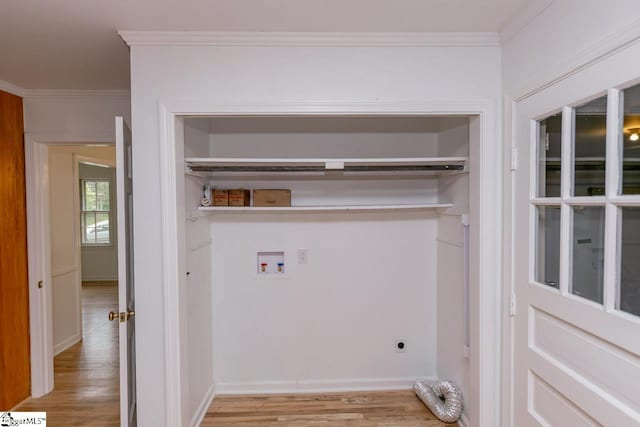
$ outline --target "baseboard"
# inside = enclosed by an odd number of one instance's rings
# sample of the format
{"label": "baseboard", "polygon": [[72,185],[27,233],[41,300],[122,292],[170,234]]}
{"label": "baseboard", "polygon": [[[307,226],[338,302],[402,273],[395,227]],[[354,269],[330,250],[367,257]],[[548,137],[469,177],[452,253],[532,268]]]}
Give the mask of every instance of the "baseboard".
{"label": "baseboard", "polygon": [[231,395],[236,394],[240,395],[247,394],[266,394],[289,393],[297,393],[297,381],[274,381],[270,382],[225,382],[215,383],[216,395]]}
{"label": "baseboard", "polygon": [[98,276],[86,277],[82,277],[82,281],[84,282],[101,281],[115,281],[119,280],[117,275],[115,276]]}
{"label": "baseboard", "polygon": [[215,388],[217,395],[241,394],[266,394],[289,393],[324,393],[358,391],[376,391],[399,390],[407,390],[412,389],[417,379],[424,380],[431,380],[436,381],[436,377],[406,377],[404,378],[376,378],[325,380],[276,381],[270,382],[238,382],[216,383]]}
{"label": "baseboard", "polygon": [[76,344],[81,341],[81,335],[77,334],[59,343],[54,346],[54,357],[63,352],[72,346]]}
{"label": "baseboard", "polygon": [[202,422],[207,411],[216,395],[215,390],[215,386],[212,384],[208,391],[206,393],[201,403],[198,407],[191,419],[190,426],[193,427],[198,427]]}

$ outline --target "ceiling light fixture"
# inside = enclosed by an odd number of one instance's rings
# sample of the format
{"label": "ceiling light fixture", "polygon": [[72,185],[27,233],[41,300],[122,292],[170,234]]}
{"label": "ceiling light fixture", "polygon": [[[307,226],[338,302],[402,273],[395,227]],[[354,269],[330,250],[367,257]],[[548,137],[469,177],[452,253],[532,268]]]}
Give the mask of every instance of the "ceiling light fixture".
{"label": "ceiling light fixture", "polygon": [[630,141],[635,142],[639,140],[640,140],[640,129],[630,129],[631,135],[630,133],[629,139]]}

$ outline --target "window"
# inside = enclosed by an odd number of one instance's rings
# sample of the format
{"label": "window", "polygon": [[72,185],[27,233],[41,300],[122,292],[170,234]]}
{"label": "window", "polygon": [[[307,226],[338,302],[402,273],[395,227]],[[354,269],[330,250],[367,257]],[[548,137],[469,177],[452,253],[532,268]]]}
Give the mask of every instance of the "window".
{"label": "window", "polygon": [[537,153],[532,164],[536,176],[531,193],[531,209],[535,248],[535,263],[532,269],[533,281],[551,288],[562,296],[600,305],[607,311],[617,311],[640,316],[640,177],[640,84],[623,90],[611,89],[606,94],[581,105],[563,107],[562,112],[550,115],[532,124],[538,138],[533,142]]}
{"label": "window", "polygon": [[110,227],[111,221],[110,202],[110,182],[107,180],[81,180],[81,232],[83,245],[111,245],[111,231]]}

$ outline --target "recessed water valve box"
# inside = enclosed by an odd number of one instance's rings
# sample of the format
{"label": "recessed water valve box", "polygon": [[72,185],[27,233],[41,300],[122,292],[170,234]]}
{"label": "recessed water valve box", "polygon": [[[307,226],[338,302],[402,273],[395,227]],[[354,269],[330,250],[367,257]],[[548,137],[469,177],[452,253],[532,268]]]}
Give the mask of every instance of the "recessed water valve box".
{"label": "recessed water valve box", "polygon": [[285,262],[284,251],[275,251],[271,252],[257,252],[257,275],[283,275],[285,272]]}

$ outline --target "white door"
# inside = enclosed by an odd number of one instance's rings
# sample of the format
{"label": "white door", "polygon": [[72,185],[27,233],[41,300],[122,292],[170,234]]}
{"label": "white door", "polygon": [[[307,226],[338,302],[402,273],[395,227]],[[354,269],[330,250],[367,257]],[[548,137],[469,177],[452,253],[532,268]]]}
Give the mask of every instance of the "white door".
{"label": "white door", "polygon": [[514,268],[516,307],[514,330],[513,424],[517,427],[542,426],[574,427],[589,426],[640,426],[640,195],[640,144],[635,144],[627,129],[630,118],[640,111],[640,85],[626,90],[611,89],[599,94],[583,93],[584,99],[593,95],[590,101],[569,105],[576,101],[553,87],[517,104],[515,110],[515,137],[521,161],[515,174],[514,189]]}
{"label": "white door", "polygon": [[120,381],[120,399],[121,427],[136,426],[135,341],[135,316],[133,266],[133,232],[132,228],[133,220],[132,191],[131,132],[122,117],[115,117],[116,129],[117,191],[118,261],[119,293],[119,312],[117,316],[119,323]]}

